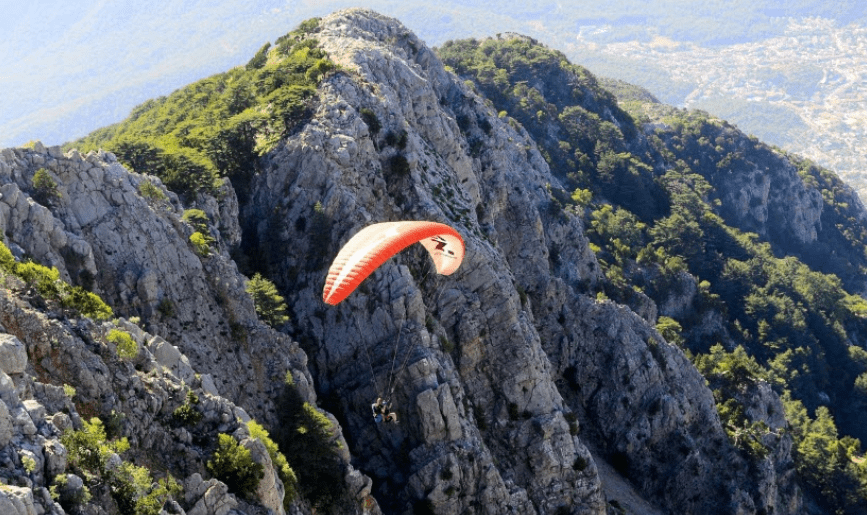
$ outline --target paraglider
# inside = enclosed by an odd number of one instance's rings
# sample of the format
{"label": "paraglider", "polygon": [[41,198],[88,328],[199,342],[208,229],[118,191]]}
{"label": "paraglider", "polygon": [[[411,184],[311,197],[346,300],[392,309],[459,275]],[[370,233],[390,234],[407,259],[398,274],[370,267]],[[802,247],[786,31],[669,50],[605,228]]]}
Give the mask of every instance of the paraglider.
{"label": "paraglider", "polygon": [[464,243],[460,235],[450,226],[435,222],[415,221],[377,223],[364,228],[349,240],[339,252],[329,270],[323,293],[323,302],[335,306],[353,292],[373,271],[398,252],[415,243],[421,243],[429,253],[437,272],[442,275],[449,275],[459,268],[464,255]]}
{"label": "paraglider", "polygon": [[[463,240],[456,230],[445,224],[422,221],[380,222],[364,228],[349,240],[339,252],[329,270],[323,292],[323,302],[335,306],[347,297],[375,270],[395,254],[416,243],[420,244],[426,249],[432,260],[437,273],[443,275],[449,275],[456,271],[463,260],[465,249]],[[368,363],[371,367],[371,378],[380,395],[371,406],[374,422],[397,423],[397,414],[393,409],[390,397],[394,390],[393,380],[405,369],[411,351],[405,355],[403,366],[393,375],[400,337],[399,331],[395,347],[384,400],[378,386],[369,352],[367,353]]]}

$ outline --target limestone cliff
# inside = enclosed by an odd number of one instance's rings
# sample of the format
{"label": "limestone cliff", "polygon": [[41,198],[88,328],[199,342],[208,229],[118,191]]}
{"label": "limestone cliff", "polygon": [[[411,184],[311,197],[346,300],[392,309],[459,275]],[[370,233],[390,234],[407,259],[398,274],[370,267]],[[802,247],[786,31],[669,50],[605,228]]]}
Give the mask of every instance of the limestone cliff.
{"label": "limestone cliff", "polygon": [[[727,441],[704,381],[679,350],[665,342],[647,322],[623,307],[591,300],[584,295],[601,277],[579,221],[552,211],[549,187],[560,186],[527,133],[499,118],[480,96],[444,70],[437,57],[395,20],[357,9],[323,18],[316,39],[345,72],[334,74],[321,88],[319,106],[311,122],[272,155],[241,218],[260,221],[253,230],[259,242],[268,242],[267,267],[292,304],[292,333],[307,351],[318,390],[343,423],[358,467],[374,478],[374,493],[393,502],[384,508],[398,512],[410,504],[428,503],[438,512],[489,511],[602,513],[605,501],[588,442],[635,480],[650,498],[675,512],[797,512],[799,498],[789,476],[767,473],[744,485],[737,478],[749,468]],[[343,242],[371,221],[426,219],[453,224],[466,238],[467,256],[459,272],[447,278],[430,276],[422,255],[409,252],[384,265],[364,286],[338,307],[325,309],[318,300],[327,263],[314,261],[317,254],[333,255]],[[405,417],[398,428],[383,428],[370,424],[367,405],[383,391],[391,395]],[[792,465],[784,452],[768,460],[768,469],[785,471]],[[391,134],[405,134],[405,146],[393,144]],[[401,172],[394,164],[402,157],[409,168]],[[371,112],[379,123],[365,122]]]}

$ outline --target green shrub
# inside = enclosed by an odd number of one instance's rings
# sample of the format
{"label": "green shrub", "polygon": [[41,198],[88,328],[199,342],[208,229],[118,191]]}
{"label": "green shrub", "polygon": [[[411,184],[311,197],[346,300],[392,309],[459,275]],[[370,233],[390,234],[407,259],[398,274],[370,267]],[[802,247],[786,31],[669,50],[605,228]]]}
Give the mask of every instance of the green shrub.
{"label": "green shrub", "polygon": [[157,201],[163,201],[168,200],[164,192],[152,182],[149,180],[142,180],[139,185],[139,193],[147,199]]}
{"label": "green shrub", "polygon": [[149,493],[144,497],[139,499],[137,510],[140,515],[156,515],[163,512],[162,509],[168,499],[174,497],[180,497],[183,492],[183,487],[170,475],[153,484]]}
{"label": "green shrub", "polygon": [[266,64],[268,57],[268,51],[271,47],[271,43],[269,42],[263,46],[247,64],[245,68],[248,70],[255,70],[260,69]]}
{"label": "green shrub", "polygon": [[321,18],[315,17],[303,21],[299,25],[295,32],[299,34],[308,34],[317,32]]}
{"label": "green shrub", "polygon": [[663,316],[659,316],[657,321],[656,328],[666,341],[679,346],[683,346],[684,342],[684,339],[681,334],[682,332],[682,327],[677,321],[669,317]]}
{"label": "green shrub", "polygon": [[164,318],[170,318],[176,315],[175,305],[174,302],[164,296],[160,301],[156,308],[158,313]]}
{"label": "green shrub", "polygon": [[45,168],[40,168],[34,175],[32,182],[34,190],[34,199],[43,204],[49,204],[55,199],[60,197],[57,187],[57,183]]}
{"label": "green shrub", "polygon": [[133,359],[138,353],[138,345],[128,332],[117,329],[112,329],[105,338],[116,345],[118,356],[123,359]]}
{"label": "green shrub", "polygon": [[188,223],[197,231],[206,234],[208,233],[208,227],[209,219],[203,210],[199,209],[189,209],[184,211],[182,218],[183,221]]}
{"label": "green shrub", "polygon": [[388,132],[385,137],[385,141],[386,145],[395,147],[402,150],[405,149],[408,141],[408,134],[406,130],[403,130],[398,133],[391,131]]}
{"label": "green shrub", "polygon": [[17,263],[15,267],[15,274],[26,282],[34,286],[39,293],[46,298],[56,298],[59,292],[57,284],[59,280],[59,271],[53,267],[49,268],[39,264],[31,262],[25,262],[23,263]]}
{"label": "green shrub", "polygon": [[76,394],[76,389],[72,386],[68,384],[63,384],[62,389],[63,387],[64,394],[70,399],[72,399]]}
{"label": "green shrub", "polygon": [[99,296],[78,286],[71,286],[65,285],[60,290],[60,300],[63,307],[74,309],[83,315],[98,321],[108,320],[113,318],[113,311]]}
{"label": "green shrub", "polygon": [[231,435],[220,433],[218,437],[218,446],[211,460],[206,463],[207,468],[213,476],[225,483],[232,492],[245,497],[251,497],[257,488],[264,474],[263,466],[253,461],[250,451],[239,444]]}
{"label": "green shrub", "polygon": [[282,296],[280,296],[275,285],[270,281],[257,273],[247,284],[246,290],[252,298],[255,306],[256,311],[260,318],[269,325],[275,328],[281,326],[289,321],[289,317],[286,313],[287,307]]}
{"label": "green shrub", "polygon": [[186,400],[184,404],[174,410],[173,417],[176,421],[186,426],[192,427],[199,423],[204,415],[195,407],[201,402],[192,390],[188,390],[186,397]]}
{"label": "green shrub", "polygon": [[403,154],[396,154],[389,159],[389,170],[393,176],[402,177],[408,176],[410,174],[411,170],[408,160]]}
{"label": "green shrub", "polygon": [[327,510],[343,492],[343,480],[345,469],[338,451],[339,447],[335,428],[329,419],[315,407],[306,402],[295,387],[286,383],[278,402],[278,412],[280,417],[278,426],[277,441],[289,464],[297,475],[299,492],[306,498],[310,500],[317,509]]}
{"label": "green shrub", "polygon": [[81,430],[65,432],[61,438],[61,442],[67,450],[68,456],[68,464],[74,468],[84,472],[86,476],[101,478],[105,477],[105,467],[109,458],[112,454],[125,452],[129,447],[127,439],[123,438],[118,440],[108,441],[103,423],[99,418],[94,417],[87,421],[83,421],[83,426]]}
{"label": "green shrub", "polygon": [[7,247],[0,242],[0,269],[17,276],[34,287],[44,298],[59,301],[62,307],[76,310],[82,315],[99,321],[111,319],[113,315],[112,309],[97,295],[90,292],[79,286],[73,286],[60,280],[59,271],[53,267],[48,267],[32,262],[17,263]]}
{"label": "green shrub", "polygon": [[[120,513],[125,513],[139,515],[140,511],[136,510],[138,497],[143,497],[151,485],[151,478],[148,470],[143,467],[138,467],[125,461],[113,474],[110,482],[112,498],[114,499],[118,507]],[[160,512],[156,511],[154,515]]]}
{"label": "green shrub", "polygon": [[14,273],[15,268],[16,264],[15,258],[7,246],[0,240],[0,270],[9,273]]}
{"label": "green shrub", "polygon": [[210,245],[213,241],[212,237],[204,235],[202,232],[196,231],[191,235],[189,239],[197,254],[206,257],[210,255],[211,250]]}
{"label": "green shrub", "polygon": [[318,60],[306,71],[305,76],[309,81],[317,82],[329,72],[336,68],[336,64],[327,58],[322,58]]}
{"label": "green shrub", "polygon": [[371,109],[367,108],[363,108],[359,111],[362,119],[368,127],[369,130],[372,135],[376,135],[381,129],[381,124],[377,116]]}
{"label": "green shrub", "polygon": [[28,455],[21,455],[20,457],[22,465],[25,471],[29,474],[33,472],[36,468],[36,462],[34,458]]}
{"label": "green shrub", "polygon": [[[83,422],[83,429],[76,431],[67,430],[60,439],[68,453],[68,465],[91,485],[107,485],[120,513],[135,515],[158,515],[168,498],[179,494],[182,490],[175,480],[170,476],[158,482],[154,481],[148,469],[125,461],[117,468],[108,468],[107,464],[112,455],[123,453],[130,448],[126,438],[108,439],[104,423],[95,417]],[[62,500],[58,492],[66,485],[66,474],[56,476],[50,490],[53,498],[65,502],[67,508],[87,502],[89,498],[89,489],[85,486],[81,498]]]}

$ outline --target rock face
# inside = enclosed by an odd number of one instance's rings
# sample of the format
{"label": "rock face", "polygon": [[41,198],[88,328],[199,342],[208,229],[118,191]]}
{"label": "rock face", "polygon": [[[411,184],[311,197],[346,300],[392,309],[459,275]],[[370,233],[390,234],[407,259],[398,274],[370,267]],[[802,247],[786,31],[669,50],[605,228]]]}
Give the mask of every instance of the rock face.
{"label": "rock face", "polygon": [[730,167],[710,178],[721,199],[725,218],[740,228],[780,241],[791,239],[797,245],[806,246],[816,241],[818,233],[822,229],[821,220],[823,205],[821,192],[814,188],[808,188],[800,178],[792,165],[784,162],[768,151],[765,156],[749,166]]}
{"label": "rock face", "polygon": [[[526,136],[499,122],[491,131],[482,157],[471,157],[455,115],[481,120],[497,117],[481,100],[447,74],[432,52],[395,21],[363,11],[349,11],[325,19],[317,38],[332,58],[352,72],[333,76],[323,88],[319,110],[307,127],[271,157],[271,171],[261,177],[245,219],[263,219],[264,213],[280,212],[283,230],[260,224],[258,239],[278,246],[269,268],[281,271],[277,278],[292,301],[295,334],[307,342],[321,395],[334,399],[336,412],[351,436],[362,470],[373,476],[375,490],[396,501],[385,508],[400,511],[407,504],[431,503],[438,512],[551,512],[566,506],[577,513],[603,513],[604,501],[589,452],[572,434],[564,415],[570,411],[558,393],[531,315],[517,291],[512,269],[536,280],[548,262],[547,240],[539,209],[547,203],[545,164]],[[328,256],[360,228],[374,220],[429,219],[456,225],[464,234],[468,254],[459,271],[447,278],[433,277],[421,255],[411,253],[387,264],[371,277],[369,286],[332,310],[317,308],[324,262],[311,267],[312,250],[298,227],[311,228],[310,211],[320,201],[329,233],[324,241]],[[553,228],[555,238],[574,241],[574,276],[594,278],[595,262],[576,220]],[[391,398],[403,417],[398,427],[379,427],[371,424],[368,405],[380,394]],[[382,123],[381,134],[373,134],[361,117],[361,109],[370,109]],[[384,145],[385,132],[407,134],[405,149]],[[405,159],[411,171],[405,176],[393,170],[396,155]]]}
{"label": "rock face", "polygon": [[[58,268],[64,280],[94,288],[120,315],[141,317],[144,324],[182,349],[197,370],[221,370],[227,373],[212,375],[219,392],[234,399],[255,398],[253,413],[263,419],[272,408],[259,394],[275,386],[288,369],[303,375],[305,357],[284,337],[259,325],[250,297],[244,293],[244,280],[226,252],[230,245],[237,243],[239,231],[237,217],[213,218],[210,225],[215,247],[209,256],[199,256],[188,241],[194,229],[180,220],[183,210],[175,196],[163,189],[166,201],[142,196],[138,187],[147,180],[162,188],[158,180],[127,172],[110,153],[92,153],[82,157],[76,150],[64,156],[55,148],[44,153],[5,149],[0,159],[0,226],[10,241],[40,263]],[[46,208],[33,200],[33,177],[38,168],[46,169],[57,185],[57,193]],[[211,216],[237,213],[237,204],[232,189],[227,187],[221,197],[222,206],[212,197],[198,201]],[[236,352],[239,340],[245,340],[249,350]],[[275,344],[286,349],[284,353],[271,353]]]}
{"label": "rock face", "polygon": [[[246,431],[246,427],[239,419],[248,418],[244,411],[224,398],[203,391],[199,380],[185,384],[144,346],[136,363],[120,359],[109,350],[103,337],[107,329],[82,318],[76,325],[51,320],[4,289],[0,294],[0,326],[14,334],[2,333],[3,340],[16,340],[26,351],[23,371],[1,377],[0,382],[8,385],[0,404],[0,460],[5,466],[0,472],[4,486],[0,487],[0,508],[6,503],[18,510],[2,513],[62,513],[85,502],[81,477],[70,474],[58,489],[57,502],[48,493],[48,486],[59,485],[55,478],[67,469],[67,448],[59,441],[63,430],[82,429],[82,411],[123,414],[120,418],[106,420],[129,439],[134,461],[149,461],[155,453],[169,470],[191,473],[185,494],[190,513],[210,514],[225,513],[239,504],[221,481],[209,479],[203,488],[199,472],[210,454],[208,442],[216,440],[216,432]],[[201,422],[188,430],[171,423],[173,411],[180,406],[187,390],[197,392],[201,399]],[[282,490],[276,495],[271,487],[258,501],[276,513],[282,513]],[[263,463],[272,482],[276,474],[268,456],[258,453],[257,461]],[[71,398],[64,388],[41,382],[40,378],[77,386]],[[154,337],[138,330],[139,344]],[[246,438],[247,446],[263,446],[259,440]],[[195,431],[197,441],[206,443],[192,443],[189,431]]]}
{"label": "rock face", "polygon": [[[12,513],[64,513],[47,489],[68,466],[61,431],[82,428],[82,417],[123,413],[116,429],[129,438],[133,457],[145,462],[154,456],[186,486],[183,494],[165,508],[191,514],[284,513],[282,484],[264,443],[251,437],[244,422],[251,417],[272,428],[278,424],[277,399],[289,371],[304,401],[319,402],[337,418],[347,500],[339,513],[549,513],[604,514],[612,510],[599,477],[597,460],[606,460],[652,502],[673,513],[799,513],[801,500],[792,481],[789,437],[781,436],[759,471],[750,471],[721,428],[710,390],[685,356],[652,328],[657,309],[649,301],[640,314],[590,295],[603,278],[579,219],[554,210],[550,190],[561,186],[526,131],[498,117],[482,98],[445,69],[434,53],[397,21],[367,10],[346,10],[324,18],[315,37],[340,68],[321,85],[311,120],[265,157],[243,206],[228,185],[218,198],[199,197],[193,205],[208,214],[214,244],[209,255],[199,255],[189,241],[193,228],[182,221],[183,206],[157,179],[126,171],[110,153],[61,153],[59,148],[6,149],[0,153],[0,227],[12,252],[58,269],[63,280],[97,291],[123,319],[103,323],[67,317],[35,297],[20,280],[4,275],[0,308],[0,479],[23,490],[0,488],[0,507]],[[468,250],[461,268],[449,277],[435,275],[423,250],[410,248],[382,266],[340,306],[326,307],[321,300],[322,283],[332,256],[356,231],[373,222],[412,219],[445,222],[460,231]],[[291,321],[279,332],[260,323],[230,252],[240,244],[280,288],[291,310]],[[206,470],[218,433],[231,434],[265,471],[252,497],[240,498]],[[104,337],[113,327],[129,332],[140,350],[133,360],[120,359]],[[189,390],[199,397],[202,420],[189,427],[170,422]],[[398,414],[398,424],[375,424],[369,407],[378,396],[391,400]],[[808,241],[818,220],[808,195],[793,233]],[[766,408],[776,399],[770,390],[757,393],[754,416],[779,427]],[[37,191],[32,179],[40,168],[56,183],[56,196]],[[757,175],[748,198],[774,199]],[[142,196],[142,181],[151,181],[167,198]],[[290,506],[289,513],[312,513],[312,506],[302,498]],[[83,493],[68,476],[69,499]],[[760,228],[771,215],[751,214]],[[683,303],[673,302],[660,312],[675,313]],[[71,399],[63,384],[76,388]]]}
{"label": "rock face", "polygon": [[[87,406],[87,417],[123,417],[122,431],[141,460],[156,451],[165,467],[184,478],[193,473],[204,473],[218,432],[230,432],[251,415],[267,427],[276,426],[275,400],[289,371],[303,400],[316,401],[304,354],[293,340],[258,321],[251,298],[245,292],[245,279],[228,256],[229,246],[237,244],[240,233],[233,190],[227,186],[220,199],[200,198],[197,204],[213,217],[210,228],[215,242],[209,256],[198,255],[188,241],[193,229],[181,220],[183,211],[175,196],[163,188],[157,179],[128,172],[108,153],[66,153],[38,144],[29,149],[5,149],[0,154],[0,226],[7,246],[18,256],[58,268],[61,279],[99,293],[114,309],[115,314],[138,318],[151,333],[122,318],[111,324],[131,334],[140,350],[133,365],[106,356],[106,333],[114,327],[94,325],[85,319],[52,325],[49,320],[65,317],[57,305],[48,305],[23,282],[3,272],[0,322],[10,329],[0,335],[0,440],[9,458],[9,478],[22,477],[18,449],[32,449],[37,470],[50,474],[31,474],[28,485],[45,510],[60,509],[46,492],[64,467],[65,450],[58,438],[62,431],[82,429],[79,406]],[[256,457],[269,471],[270,485],[263,485],[256,501],[239,512],[261,510],[282,513],[283,493],[269,457],[259,452]],[[200,398],[204,421],[192,432],[173,423],[172,412],[184,402],[184,391],[192,388]],[[226,512],[238,505],[217,480],[203,505],[197,498],[187,501],[201,513]],[[32,184],[38,170],[49,174],[57,193],[46,198]],[[146,180],[163,189],[165,200],[142,196],[138,186]],[[76,405],[63,395],[64,383],[74,387]],[[255,439],[247,444],[259,450]]]}

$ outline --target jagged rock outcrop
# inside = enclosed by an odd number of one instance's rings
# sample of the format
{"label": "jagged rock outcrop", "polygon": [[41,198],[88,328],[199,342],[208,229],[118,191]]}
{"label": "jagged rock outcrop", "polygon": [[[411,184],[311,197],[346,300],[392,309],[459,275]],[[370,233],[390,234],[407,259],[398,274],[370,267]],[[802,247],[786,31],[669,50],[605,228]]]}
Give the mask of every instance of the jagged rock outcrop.
{"label": "jagged rock outcrop", "polygon": [[[126,436],[131,449],[124,459],[160,472],[156,479],[172,473],[184,487],[181,495],[167,505],[168,513],[209,515],[226,514],[284,514],[284,485],[263,442],[253,437],[246,423],[252,420],[245,410],[215,393],[205,374],[186,375],[189,361],[184,354],[164,352],[166,341],[144,331],[124,319],[96,324],[85,318],[63,321],[47,315],[19,296],[27,285],[14,277],[3,277],[6,288],[0,291],[0,339],[3,343],[3,355],[11,359],[0,363],[0,494],[0,507],[10,506],[9,513],[35,514],[52,513],[113,513],[96,495],[108,496],[108,491],[88,491],[81,477],[66,472],[68,452],[60,437],[65,431],[82,430],[82,419],[99,415],[115,437]],[[226,484],[211,475],[205,463],[213,457],[218,433],[230,434],[251,453],[252,461],[263,466],[263,475],[251,498],[236,496]],[[114,327],[130,332],[140,349],[134,358],[119,358],[104,335]],[[369,480],[350,468],[347,484],[363,486],[354,491],[359,501],[368,498]],[[195,419],[180,420],[177,411],[192,392],[197,398]],[[310,513],[310,507],[300,498],[291,505],[291,513]],[[367,513],[380,513],[374,499],[367,499]],[[110,460],[109,468],[119,467],[121,458],[115,454]]]}
{"label": "jagged rock outcrop", "polygon": [[[190,513],[210,514],[223,513],[242,504],[216,479],[210,479],[200,488],[205,461],[209,459],[217,432],[237,432],[245,445],[262,447],[261,441],[250,439],[242,420],[250,420],[244,410],[223,398],[207,392],[196,377],[186,384],[149,352],[149,343],[159,339],[140,330],[132,332],[141,348],[135,360],[120,360],[103,336],[111,324],[96,325],[87,319],[63,322],[49,318],[13,293],[25,285],[8,276],[5,284],[12,289],[0,291],[0,329],[5,347],[15,349],[15,360],[2,362],[0,416],[5,412],[11,424],[0,450],[0,479],[5,483],[0,489],[20,513],[64,513],[61,503],[68,509],[85,502],[81,478],[71,473],[59,488],[56,502],[49,493],[47,487],[57,485],[55,477],[67,469],[67,450],[59,439],[65,430],[82,429],[82,416],[101,415],[115,432],[129,438],[133,462],[159,463],[161,468],[183,478],[188,473],[185,501]],[[260,487],[259,503],[274,513],[282,513],[282,495],[273,495],[275,471],[267,453],[256,452],[252,457],[268,469]],[[200,397],[201,421],[191,427],[173,423],[173,411],[183,403],[185,391],[195,391]],[[258,513],[259,508],[252,506],[239,512]],[[72,396],[57,384],[73,386]],[[121,328],[132,329],[133,325],[121,320]]]}
{"label": "jagged rock outcrop", "polygon": [[[294,330],[309,351],[321,396],[333,398],[339,418],[355,443],[351,450],[378,484],[373,488],[396,502],[385,508],[400,512],[406,504],[429,502],[442,512],[548,512],[566,506],[578,513],[602,513],[604,502],[588,451],[573,437],[530,315],[524,308],[511,269],[540,280],[537,270],[547,262],[544,228],[537,207],[547,204],[545,162],[524,135],[499,122],[490,134],[490,153],[472,159],[452,108],[473,119],[497,116],[484,103],[446,72],[431,51],[395,21],[365,11],[349,11],[324,19],[317,37],[330,57],[353,73],[335,75],[323,85],[318,112],[304,129],[269,157],[268,172],[260,177],[244,219],[266,220],[266,213],[280,212],[280,223],[259,223],[257,240],[271,244],[269,268],[292,302]],[[369,285],[333,310],[318,308],[324,261],[315,262],[317,236],[330,253],[367,222],[397,219],[433,219],[460,226],[464,231],[468,252],[461,269],[448,279],[427,275],[428,266],[413,252],[384,266],[369,279]],[[581,259],[573,261],[576,276],[593,277],[589,270],[594,260],[576,220],[552,229],[557,239],[577,241],[566,250]],[[393,387],[392,397],[404,418],[397,428],[381,428],[370,423],[369,403]],[[372,133],[360,115],[362,109],[370,109],[382,123],[381,134]],[[407,134],[405,148],[384,144],[386,132]],[[395,155],[404,158],[411,171],[405,176],[394,169]],[[315,225],[330,231],[308,238],[301,237]],[[323,208],[316,221],[309,218],[317,201]],[[454,341],[460,352],[449,356],[448,340]]]}
{"label": "jagged rock outcrop", "polygon": [[821,192],[814,188],[808,188],[798,175],[794,167],[768,152],[764,159],[743,168],[732,166],[709,178],[721,199],[725,218],[744,230],[755,232],[763,236],[781,240],[791,238],[800,245],[809,245],[815,241],[820,230],[823,205]]}
{"label": "jagged rock outcrop", "polygon": [[[217,398],[221,395],[245,406],[251,415],[267,426],[276,425],[275,403],[288,371],[303,399],[316,402],[305,354],[287,337],[258,321],[251,298],[244,292],[245,280],[227,253],[240,236],[236,201],[231,187],[226,186],[220,199],[200,198],[197,203],[212,217],[210,228],[215,242],[209,255],[198,255],[188,240],[193,229],[181,220],[183,210],[175,195],[165,190],[157,179],[127,172],[110,153],[61,153],[57,146],[47,149],[37,142],[31,149],[5,149],[0,156],[0,226],[7,245],[19,259],[27,257],[58,269],[62,279],[96,291],[111,304],[117,314],[139,317],[152,333],[146,333],[134,324],[119,322],[146,351],[147,358],[140,357],[136,364],[151,373],[154,362],[178,381]],[[168,446],[164,455],[175,458],[167,467],[185,471],[202,470],[204,453],[169,448],[173,442],[190,444],[190,432],[150,432],[148,423],[180,394],[170,389],[132,406],[117,400],[150,387],[149,381],[124,373],[117,382],[99,359],[73,354],[58,362],[56,348],[35,345],[36,371],[46,384],[74,384],[80,398],[98,402],[97,414],[121,413],[138,423],[126,428],[133,448],[148,449],[161,445]],[[212,429],[227,431],[239,412],[206,401],[201,408],[221,422]],[[36,434],[37,428],[22,415],[26,410],[16,402],[8,411],[14,425],[12,433]],[[57,190],[39,203],[33,177],[40,168],[48,173]],[[261,504],[278,513],[283,498],[270,474],[270,486],[263,486]],[[0,351],[17,375],[22,373],[19,348],[4,340]],[[50,413],[73,407],[59,400],[57,385],[44,390],[55,403]],[[162,191],[162,196],[148,197],[138,187],[147,180]],[[22,324],[17,318],[26,314],[19,310],[3,310],[7,324]],[[0,437],[6,438],[8,419],[0,414]],[[65,348],[72,337],[61,338],[63,352],[76,352]],[[216,433],[196,436],[213,442]],[[58,431],[75,426],[61,421]]]}
{"label": "jagged rock outcrop", "polygon": [[[91,288],[106,299],[118,314],[141,317],[145,325],[180,348],[198,371],[213,370],[212,378],[219,392],[247,405],[257,418],[268,421],[273,412],[272,400],[287,369],[304,381],[305,357],[290,340],[258,323],[251,299],[244,291],[244,279],[228,255],[228,249],[238,241],[237,202],[231,187],[223,187],[220,201],[203,197],[199,203],[212,218],[210,226],[215,248],[206,257],[198,254],[188,240],[194,229],[180,220],[183,210],[176,196],[162,187],[158,180],[126,171],[110,153],[93,153],[83,156],[74,150],[64,156],[57,147],[46,149],[39,144],[31,150],[5,149],[0,157],[0,223],[10,247],[45,265],[57,267],[64,280]],[[34,200],[33,177],[39,168],[47,170],[56,185],[56,193],[45,207]],[[165,199],[145,197],[138,188],[145,181],[150,181],[163,192]]]}

